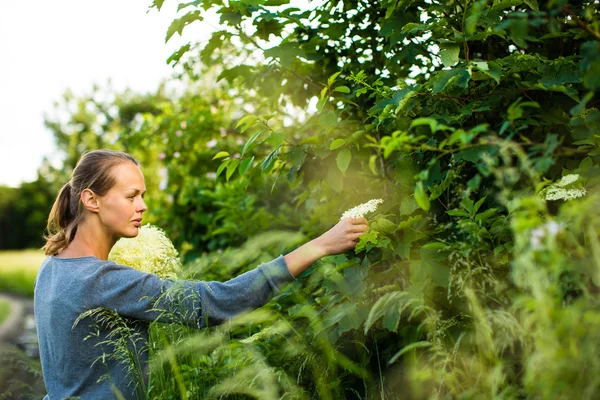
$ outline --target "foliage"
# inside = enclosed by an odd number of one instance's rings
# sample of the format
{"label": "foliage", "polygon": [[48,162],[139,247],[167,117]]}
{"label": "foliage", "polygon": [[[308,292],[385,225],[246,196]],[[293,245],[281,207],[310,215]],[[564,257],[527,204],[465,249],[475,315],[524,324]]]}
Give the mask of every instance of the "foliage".
{"label": "foliage", "polygon": [[23,183],[18,188],[0,187],[0,229],[3,233],[0,237],[0,249],[23,249],[42,246],[44,242],[42,237],[46,226],[47,218],[56,194],[55,186],[38,173],[38,177],[35,181]]}
{"label": "foliage", "polygon": [[41,366],[39,361],[29,359],[25,353],[15,346],[3,342],[0,346],[0,360],[2,367],[0,370],[0,399],[38,399],[44,396],[46,393],[43,382],[42,375]]}
{"label": "foliage", "polygon": [[[338,375],[326,389],[318,381],[294,380],[315,397],[403,397],[395,383],[403,374],[412,390],[406,398],[481,397],[567,397],[569,392],[588,399],[595,391],[595,361],[586,358],[596,349],[586,333],[594,331],[595,302],[594,263],[586,252],[598,233],[583,223],[597,220],[593,207],[584,212],[580,202],[594,199],[599,176],[597,135],[600,118],[595,97],[598,88],[600,27],[596,2],[538,1],[334,1],[291,7],[288,1],[212,1],[181,3],[182,17],[172,22],[166,40],[213,9],[221,18],[221,27],[206,44],[187,44],[168,60],[183,67],[190,78],[215,65],[223,70],[219,78],[256,96],[267,111],[251,111],[235,127],[247,138],[234,158],[230,147],[214,149],[228,181],[241,179],[233,173],[243,165],[244,176],[268,176],[287,180],[291,190],[303,189],[294,201],[303,231],[312,237],[334,223],[342,210],[377,196],[386,201],[354,252],[321,261],[277,303],[296,332],[312,332],[313,345],[318,342],[313,327],[325,320],[327,343],[368,374]],[[578,174],[587,193],[582,199],[542,201],[541,196],[570,174]],[[562,223],[573,236],[568,245],[546,248],[541,245]],[[268,371],[300,377],[294,360],[277,359]],[[265,346],[262,356],[284,353],[285,345]],[[587,368],[594,372],[576,377],[570,372]],[[294,300],[296,293],[307,294],[312,301]],[[296,107],[296,118],[287,123],[288,111]],[[211,365],[211,374],[232,367]],[[582,317],[591,324],[575,332]],[[269,146],[254,150],[257,137]],[[255,394],[245,385],[237,393]],[[230,348],[226,342],[213,353]],[[160,10],[163,0],[152,2]],[[339,364],[328,359],[331,369]]]}

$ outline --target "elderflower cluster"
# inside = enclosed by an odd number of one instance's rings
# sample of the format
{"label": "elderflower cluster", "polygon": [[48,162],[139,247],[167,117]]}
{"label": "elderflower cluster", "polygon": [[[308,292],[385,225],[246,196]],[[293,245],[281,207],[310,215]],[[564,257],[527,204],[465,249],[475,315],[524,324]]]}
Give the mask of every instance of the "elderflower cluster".
{"label": "elderflower cluster", "polygon": [[110,253],[108,258],[116,263],[134,268],[143,272],[150,273],[158,276],[163,279],[174,279],[180,270],[181,266],[177,251],[163,230],[153,225],[148,224],[141,227],[137,236],[133,238],[122,238],[115,244]]}
{"label": "elderflower cluster", "polygon": [[365,203],[359,205],[344,212],[340,219],[341,220],[345,218],[362,218],[366,214],[370,212],[374,212],[377,208],[379,204],[383,203],[383,199],[373,199]]}
{"label": "elderflower cluster", "polygon": [[570,200],[578,198],[586,195],[587,191],[582,188],[566,188],[567,186],[572,184],[576,182],[579,178],[579,174],[568,174],[563,177],[558,181],[549,186],[544,192],[544,196],[546,201],[561,200]]}

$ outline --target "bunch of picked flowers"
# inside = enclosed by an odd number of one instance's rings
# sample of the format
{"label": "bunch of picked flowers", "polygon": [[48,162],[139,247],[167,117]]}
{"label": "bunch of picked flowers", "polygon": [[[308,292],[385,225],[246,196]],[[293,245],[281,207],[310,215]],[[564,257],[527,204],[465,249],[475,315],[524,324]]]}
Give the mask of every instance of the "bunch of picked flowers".
{"label": "bunch of picked flowers", "polygon": [[163,279],[175,279],[179,273],[181,268],[181,262],[177,251],[163,230],[153,225],[148,224],[141,227],[137,236],[133,238],[123,238],[119,239],[110,252],[108,259],[115,262],[115,263],[131,267],[140,271],[156,275]]}
{"label": "bunch of picked flowers", "polygon": [[383,199],[373,199],[369,201],[352,208],[343,213],[340,219],[341,220],[345,218],[362,218],[366,213],[374,212],[377,208],[379,204],[383,203]]}

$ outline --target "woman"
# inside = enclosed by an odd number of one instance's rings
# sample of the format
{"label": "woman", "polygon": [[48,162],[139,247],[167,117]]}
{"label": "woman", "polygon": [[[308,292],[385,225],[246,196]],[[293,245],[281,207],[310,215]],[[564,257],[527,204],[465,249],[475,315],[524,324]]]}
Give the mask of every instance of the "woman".
{"label": "woman", "polygon": [[[160,319],[152,300],[176,283],[165,280],[107,260],[110,250],[120,237],[136,237],[147,207],[144,202],[145,188],[144,178],[137,161],[128,154],[106,150],[95,150],[83,155],[73,172],[71,181],[63,186],[51,210],[48,221],[48,235],[44,250],[47,256],[37,275],[34,296],[34,305],[43,375],[49,399],[61,399],[71,396],[94,399],[112,398],[117,389],[126,399],[135,398],[135,389],[123,366],[116,360],[105,359],[103,363],[93,361],[103,354],[99,344],[109,332],[99,331],[95,338],[84,341],[90,332],[86,323],[73,324],[81,313],[101,306],[114,310],[124,317],[148,321]],[[321,257],[340,253],[352,249],[367,227],[367,221],[363,219],[344,219],[324,234],[286,255],[275,259],[224,283],[216,282],[182,281],[178,282],[188,294],[185,302],[177,304],[179,315],[186,316],[188,325],[200,328],[221,323],[239,313],[265,304],[284,286]],[[108,372],[111,379],[96,382]],[[147,354],[142,354],[142,363],[147,362]],[[175,304],[160,304],[163,309]]]}

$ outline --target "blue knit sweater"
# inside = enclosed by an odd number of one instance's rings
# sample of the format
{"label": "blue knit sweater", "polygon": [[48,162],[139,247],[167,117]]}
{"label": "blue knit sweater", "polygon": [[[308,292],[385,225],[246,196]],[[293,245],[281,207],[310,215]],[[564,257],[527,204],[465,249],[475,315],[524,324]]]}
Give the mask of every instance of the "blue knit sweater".
{"label": "blue knit sweater", "polygon": [[[51,255],[43,262],[36,279],[34,297],[34,306],[44,382],[48,393],[44,400],[56,400],[71,396],[86,399],[106,399],[115,397],[113,389],[118,389],[125,399],[137,399],[134,384],[119,361],[107,358],[103,361],[93,362],[104,352],[110,353],[110,349],[96,345],[106,338],[107,331],[100,329],[90,338],[90,318],[84,319],[74,326],[74,322],[82,312],[99,307],[104,307],[115,311],[122,316],[138,321],[133,328],[147,341],[147,325],[141,322],[156,320],[167,322],[159,311],[150,311],[156,309],[168,309],[177,313],[179,319],[175,322],[199,328],[218,324],[244,311],[257,308],[265,304],[287,283],[294,280],[288,269],[282,256],[226,282],[179,281],[174,283],[134,269],[94,257],[68,258],[57,258]],[[174,285],[178,285],[181,289],[176,297],[165,296],[163,302],[153,303],[156,298]],[[147,362],[147,353],[141,353],[142,366]],[[111,379],[98,380],[108,373]]]}

